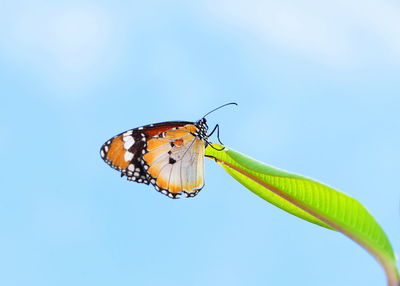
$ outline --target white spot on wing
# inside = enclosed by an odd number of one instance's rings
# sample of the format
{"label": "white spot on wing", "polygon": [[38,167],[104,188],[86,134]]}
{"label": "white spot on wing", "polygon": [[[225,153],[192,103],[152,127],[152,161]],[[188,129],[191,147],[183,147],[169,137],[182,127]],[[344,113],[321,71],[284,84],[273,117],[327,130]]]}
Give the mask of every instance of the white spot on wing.
{"label": "white spot on wing", "polygon": [[127,136],[123,138],[123,139],[125,143],[124,142],[124,147],[127,151],[128,150],[133,146],[135,142],[133,137],[131,136]]}
{"label": "white spot on wing", "polygon": [[133,140],[133,137],[130,135],[124,135],[123,137],[123,141],[126,142]]}
{"label": "white spot on wing", "polygon": [[133,153],[129,152],[125,152],[124,157],[125,161],[130,162],[133,158]]}

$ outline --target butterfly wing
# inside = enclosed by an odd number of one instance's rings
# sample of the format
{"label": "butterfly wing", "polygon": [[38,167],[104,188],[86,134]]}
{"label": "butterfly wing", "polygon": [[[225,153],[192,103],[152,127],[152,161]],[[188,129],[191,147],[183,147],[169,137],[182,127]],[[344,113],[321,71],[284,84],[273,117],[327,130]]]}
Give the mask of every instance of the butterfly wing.
{"label": "butterfly wing", "polygon": [[172,198],[178,198],[183,192],[188,197],[193,197],[201,190],[204,185],[204,155],[205,143],[200,137],[195,135],[197,132],[197,127],[192,124],[188,124],[183,126],[168,130],[165,132],[148,140],[147,151],[143,158],[146,164],[149,166],[148,173],[151,178],[150,181],[155,187],[155,189]]}
{"label": "butterfly wing", "polygon": [[186,196],[193,197],[200,191],[204,184],[204,149],[205,145],[204,141],[199,134],[199,128],[190,122],[176,121],[149,125],[126,131],[114,137],[101,146],[100,154],[104,161],[113,168],[121,172],[121,176],[127,176],[128,180],[135,181],[139,183],[152,184],[155,186],[156,190],[172,198],[179,198],[181,193],[185,193]]}
{"label": "butterfly wing", "polygon": [[100,149],[100,154],[104,161],[113,168],[121,172],[121,176],[127,176],[128,179],[142,183],[149,184],[146,170],[141,158],[144,149],[146,144],[141,133],[135,129],[133,129],[117,135],[106,142]]}

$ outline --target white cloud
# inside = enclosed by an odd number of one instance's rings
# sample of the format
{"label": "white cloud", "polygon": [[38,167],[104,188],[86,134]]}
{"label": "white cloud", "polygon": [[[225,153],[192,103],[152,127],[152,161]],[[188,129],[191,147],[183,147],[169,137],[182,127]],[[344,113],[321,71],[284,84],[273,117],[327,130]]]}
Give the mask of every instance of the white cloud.
{"label": "white cloud", "polygon": [[357,1],[349,2],[348,5],[351,14],[350,16],[356,20],[358,25],[363,26],[364,31],[376,36],[378,40],[382,42],[383,47],[387,49],[391,53],[398,59],[400,59],[400,2],[388,0],[367,0],[363,1]]}
{"label": "white cloud", "polygon": [[355,65],[369,60],[371,56],[376,56],[376,47],[386,58],[389,51],[390,57],[399,59],[400,53],[400,3],[388,0],[345,1],[347,0],[329,1],[308,0],[304,1],[283,0],[281,1],[237,0],[228,1],[210,2],[208,6],[209,11],[217,18],[245,33],[252,33],[267,43],[292,52],[301,54],[306,57],[311,58],[328,65],[339,66]]}
{"label": "white cloud", "polygon": [[41,5],[31,6],[24,2],[25,9],[19,9],[18,5],[5,7],[0,23],[2,26],[0,43],[6,56],[25,68],[30,69],[36,74],[42,75],[44,79],[49,81],[58,86],[79,86],[84,85],[100,76],[109,69],[114,59],[111,51],[115,48],[113,36],[113,24],[110,14],[102,7],[95,4],[75,4]]}

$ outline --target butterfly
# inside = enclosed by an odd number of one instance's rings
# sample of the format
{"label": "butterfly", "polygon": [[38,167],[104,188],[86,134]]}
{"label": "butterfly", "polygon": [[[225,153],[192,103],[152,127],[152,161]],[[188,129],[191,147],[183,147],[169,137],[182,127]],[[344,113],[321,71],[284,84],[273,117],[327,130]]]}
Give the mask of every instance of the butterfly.
{"label": "butterfly", "polygon": [[209,112],[196,122],[182,121],[171,121],[147,125],[126,131],[115,136],[102,145],[100,152],[100,156],[107,164],[121,173],[121,177],[126,176],[127,180],[154,186],[157,191],[173,199],[178,199],[183,194],[187,197],[195,197],[204,186],[204,160],[205,146],[212,144],[207,140],[216,130],[219,141],[219,124],[207,135],[208,127],[205,117],[212,112],[227,105],[237,103],[227,103]]}

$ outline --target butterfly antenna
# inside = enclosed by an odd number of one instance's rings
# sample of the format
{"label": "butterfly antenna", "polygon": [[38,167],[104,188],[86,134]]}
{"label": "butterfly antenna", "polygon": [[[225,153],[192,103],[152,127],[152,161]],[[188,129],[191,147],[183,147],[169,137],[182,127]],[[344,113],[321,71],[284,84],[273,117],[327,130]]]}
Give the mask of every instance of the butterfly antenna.
{"label": "butterfly antenna", "polygon": [[202,118],[204,118],[211,113],[219,109],[228,105],[238,105],[237,103],[233,102],[229,103],[227,103],[216,108],[205,114]]}

